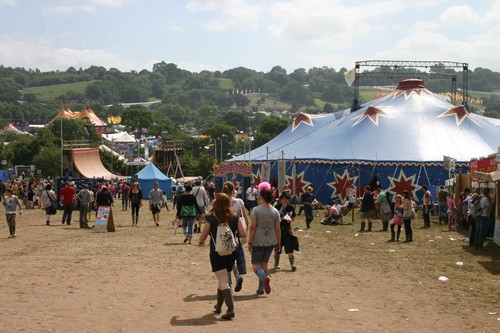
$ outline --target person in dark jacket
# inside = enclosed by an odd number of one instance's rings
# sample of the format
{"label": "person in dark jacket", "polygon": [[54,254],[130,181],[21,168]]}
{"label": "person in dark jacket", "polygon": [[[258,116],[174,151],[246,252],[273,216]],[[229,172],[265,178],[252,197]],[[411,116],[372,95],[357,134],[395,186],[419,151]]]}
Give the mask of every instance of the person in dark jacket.
{"label": "person in dark jacket", "polygon": [[310,229],[311,222],[313,221],[314,216],[312,204],[314,200],[315,199],[313,193],[312,195],[313,188],[309,186],[306,191],[306,192],[301,195],[300,200],[301,201],[305,216],[307,229]]}
{"label": "person in dark jacket", "polygon": [[370,186],[365,186],[365,191],[363,195],[360,208],[361,216],[361,226],[359,232],[365,232],[365,226],[367,221],[368,227],[367,232],[372,232],[372,218],[371,220],[372,213],[375,208],[375,203],[373,195],[371,191]]}
{"label": "person in dark jacket", "polygon": [[280,269],[279,263],[280,261],[280,256],[284,246],[284,248],[289,260],[291,269],[293,272],[296,271],[293,243],[293,234],[291,224],[295,217],[295,211],[293,205],[290,204],[290,196],[288,192],[282,192],[279,197],[280,203],[277,204],[275,208],[277,209],[280,214],[281,243],[281,245],[279,252],[275,252],[274,257],[274,265],[275,269]]}
{"label": "person in dark jacket", "polygon": [[107,187],[108,186],[103,185],[102,187],[101,185],[101,190],[97,193],[96,198],[96,209],[97,209],[101,206],[111,206],[113,202],[113,197]]}
{"label": "person in dark jacket", "polygon": [[129,193],[129,206],[131,207],[132,217],[132,226],[137,226],[138,222],[139,214],[139,210],[141,206],[142,208],[142,200],[143,198],[142,191],[138,182],[137,181],[133,183],[133,186]]}
{"label": "person in dark jacket", "polygon": [[177,218],[182,220],[182,226],[185,236],[184,243],[188,242],[191,245],[191,241],[193,232],[193,225],[197,214],[202,214],[197,204],[196,197],[192,193],[192,187],[190,184],[186,184],[184,193],[179,197],[177,204]]}

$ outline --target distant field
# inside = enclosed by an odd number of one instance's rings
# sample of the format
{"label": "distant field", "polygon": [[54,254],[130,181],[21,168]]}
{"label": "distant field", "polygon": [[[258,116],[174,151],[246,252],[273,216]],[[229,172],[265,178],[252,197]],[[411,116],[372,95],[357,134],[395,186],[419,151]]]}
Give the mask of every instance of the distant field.
{"label": "distant field", "polygon": [[[285,110],[290,110],[292,106],[291,105],[291,104],[286,103],[266,97],[261,105],[262,106],[273,109],[274,108]],[[257,96],[247,96],[247,97],[251,102],[251,103],[256,105],[259,100],[261,100],[261,97]]]}
{"label": "distant field", "polygon": [[375,96],[378,94],[389,93],[391,92],[389,91],[384,91],[377,89],[370,90],[372,89],[368,90],[361,90],[359,91],[360,97],[362,102],[368,102],[380,97]]}
{"label": "distant field", "polygon": [[[346,104],[342,104],[336,103],[327,102],[318,98],[315,99],[315,104],[318,108],[323,109],[326,104],[328,103],[335,107],[337,110],[340,105],[342,109],[346,107]],[[350,102],[352,101],[348,101],[347,104],[350,105]]]}
{"label": "distant field", "polygon": [[230,90],[228,89],[233,89],[234,87],[233,81],[231,79],[223,78],[219,78],[219,85],[221,89]]}
{"label": "distant field", "polygon": [[21,90],[23,94],[32,93],[36,95],[39,100],[43,101],[47,101],[52,100],[68,92],[72,92],[84,94],[86,87],[94,81],[87,81],[83,82],[80,82],[64,84],[46,86],[32,87]]}

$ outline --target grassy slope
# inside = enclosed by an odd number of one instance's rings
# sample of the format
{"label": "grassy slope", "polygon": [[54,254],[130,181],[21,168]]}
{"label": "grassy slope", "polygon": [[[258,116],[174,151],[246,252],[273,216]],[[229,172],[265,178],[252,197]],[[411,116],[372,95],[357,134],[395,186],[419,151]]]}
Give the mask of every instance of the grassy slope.
{"label": "grassy slope", "polygon": [[30,93],[35,94],[40,101],[47,101],[52,100],[65,93],[72,92],[84,94],[86,87],[94,81],[88,81],[84,82],[80,82],[64,84],[46,86],[32,87],[21,90],[23,94]]}
{"label": "grassy slope", "polygon": [[[94,81],[88,81],[86,82],[81,82],[64,84],[47,86],[35,87],[27,88],[22,91],[23,94],[30,93],[34,93],[40,101],[47,101],[52,100],[63,94],[70,92],[74,92],[84,94],[87,86]],[[266,107],[271,109],[276,108],[284,110],[291,110],[291,104],[281,102],[272,98],[266,98],[264,103]],[[375,99],[377,93],[381,92],[381,90],[375,89],[370,89],[368,90],[361,90],[360,93],[361,100],[365,102],[370,101]],[[222,89],[233,89],[234,85],[231,79],[219,78],[219,84]],[[327,102],[326,102],[318,98],[315,101],[316,106],[322,109]],[[254,105],[260,99],[260,97],[256,96],[250,96],[249,98]],[[471,94],[472,97],[477,98],[485,97],[477,94]],[[337,103],[333,105],[337,107]]]}

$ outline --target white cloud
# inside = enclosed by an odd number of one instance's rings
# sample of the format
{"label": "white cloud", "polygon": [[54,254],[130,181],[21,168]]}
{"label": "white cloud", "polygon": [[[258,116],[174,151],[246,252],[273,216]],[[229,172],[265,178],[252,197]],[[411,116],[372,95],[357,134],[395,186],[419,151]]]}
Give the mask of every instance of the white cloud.
{"label": "white cloud", "polygon": [[417,7],[435,7],[449,0],[417,0],[419,1],[415,1],[411,4]]}
{"label": "white cloud", "polygon": [[125,0],[92,0],[91,2],[96,5],[101,6],[119,7],[123,5],[124,1]]}
{"label": "white cloud", "polygon": [[492,34],[490,35],[498,36],[500,33],[500,3],[499,1],[495,1],[490,8],[486,12],[484,16],[484,23],[487,33]]}
{"label": "white cloud", "polygon": [[138,69],[137,64],[113,54],[97,49],[88,49],[80,50],[61,47],[55,49],[42,40],[32,40],[27,42],[6,36],[0,36],[0,63],[6,66],[12,67],[37,68],[43,71],[56,70],[65,70],[72,66],[76,68],[87,68],[93,65],[102,66],[109,68],[113,67],[124,71],[128,71],[132,69]]}
{"label": "white cloud", "polygon": [[480,16],[474,9],[466,5],[460,6],[453,6],[448,8],[440,15],[440,19],[447,24],[456,24],[461,25],[471,23],[479,22]]}
{"label": "white cloud", "polygon": [[186,5],[186,7],[189,11],[196,12],[205,12],[214,11],[221,7],[221,4],[225,3],[223,1],[209,0],[191,0],[193,1],[189,1]]}
{"label": "white cloud", "polygon": [[385,27],[374,21],[389,14],[401,11],[405,8],[405,2],[401,1],[370,2],[366,4],[347,7],[342,0],[295,0],[279,2],[270,7],[270,14],[274,22],[270,27],[272,34],[278,38],[292,42],[310,42],[320,45],[330,45],[338,49],[343,49],[351,46],[358,37],[379,32]]}
{"label": "white cloud", "polygon": [[[485,67],[494,70],[499,70],[497,55],[500,51],[500,36],[470,36],[466,39],[462,39],[460,35],[456,37],[460,40],[454,40],[434,32],[422,31],[413,31],[393,44],[392,48],[375,53],[375,56],[379,59],[384,59],[388,58],[402,60],[437,60],[463,62],[469,63],[470,68],[481,67]],[[486,50],[482,52],[479,50]]]}
{"label": "white cloud", "polygon": [[186,9],[192,12],[217,12],[216,18],[209,20],[205,25],[208,29],[221,31],[235,28],[238,29],[243,29],[252,30],[257,28],[259,21],[259,17],[263,9],[263,5],[251,1],[241,0],[223,0],[215,1],[211,0],[207,1],[199,0],[188,1]]}
{"label": "white cloud", "polygon": [[17,5],[15,4],[19,1],[17,0],[0,0],[0,6],[4,5],[8,5],[12,6]]}

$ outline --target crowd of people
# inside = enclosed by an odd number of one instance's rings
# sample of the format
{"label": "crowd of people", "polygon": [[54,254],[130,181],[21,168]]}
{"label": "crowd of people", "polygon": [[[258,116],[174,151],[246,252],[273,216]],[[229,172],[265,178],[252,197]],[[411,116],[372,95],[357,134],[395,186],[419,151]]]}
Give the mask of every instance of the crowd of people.
{"label": "crowd of people", "polygon": [[[191,244],[194,233],[201,232],[198,245],[203,247],[210,236],[209,260],[217,281],[217,301],[213,311],[217,314],[222,314],[222,304],[226,304],[227,310],[221,319],[231,319],[235,317],[232,273],[235,279],[234,292],[242,291],[243,278],[247,273],[244,244],[250,255],[252,268],[257,278],[257,295],[271,294],[270,260],[274,253],[274,269],[279,271],[282,251],[286,253],[292,273],[297,270],[294,253],[299,248],[298,239],[293,232],[292,224],[296,217],[295,205],[289,189],[285,186],[279,191],[266,182],[250,186],[243,195],[242,189],[232,182],[224,183],[222,191],[216,194],[214,184],[197,179],[194,183],[177,184],[172,187],[172,202],[176,220],[180,221],[185,238],[184,243]],[[44,209],[46,214],[46,225],[51,225],[55,209],[62,206],[61,224],[71,225],[72,215],[76,208],[79,212],[80,228],[89,228],[90,215],[101,206],[115,206],[115,201],[121,202],[122,211],[130,211],[132,227],[138,226],[144,196],[138,181],[114,180],[109,182],[76,184],[72,181],[67,181],[57,197],[52,179],[43,179],[36,183],[32,181],[25,182],[13,181],[6,185],[0,182],[0,195],[6,211],[6,220],[9,227],[9,238],[16,238],[16,214],[21,214],[23,206],[27,208],[38,207]],[[494,203],[487,188],[472,193],[468,188],[455,197],[442,186],[435,197],[439,225],[447,225],[449,231],[456,231],[460,227],[470,230],[470,245],[482,251],[484,242],[490,230],[490,220],[494,210]],[[391,236],[388,242],[399,242],[404,227],[405,243],[413,242],[413,225],[415,221],[417,206],[410,192],[404,191],[393,198],[390,193],[379,188],[374,191],[365,185],[363,195],[356,201],[360,211],[360,233],[373,231],[374,216],[381,219],[382,233],[390,230]],[[153,225],[160,226],[160,214],[163,209],[170,210],[166,193],[159,188],[158,183],[154,183],[153,188],[149,193],[148,207],[152,215]],[[334,205],[327,206],[321,224],[326,225],[342,224],[342,218],[354,202],[350,199],[343,205],[336,199]],[[313,227],[315,199],[310,185],[297,201],[305,215],[306,229]],[[431,227],[430,217],[436,205],[427,186],[422,186],[423,196],[421,205],[424,229]],[[226,237],[234,239],[234,250],[228,256],[217,253],[217,243],[221,241],[218,234],[220,225],[226,225],[231,231]],[[20,191],[26,187],[34,194],[25,200]]]}
{"label": "crowd of people", "polygon": [[[365,186],[363,196],[358,200],[361,219],[359,232],[372,232],[373,217],[377,216],[381,219],[382,225],[381,231],[387,231],[390,223],[391,238],[387,242],[398,242],[403,228],[405,233],[405,243],[413,242],[413,224],[417,216],[417,210],[421,208],[423,224],[419,229],[426,229],[431,227],[431,216],[434,212],[438,217],[436,224],[447,227],[447,231],[459,231],[460,228],[469,233],[470,246],[479,250],[484,249],[483,245],[488,235],[492,236],[494,227],[495,202],[491,197],[489,188],[476,189],[473,193],[468,187],[458,194],[449,193],[442,185],[436,193],[434,201],[428,187],[424,184],[422,188],[423,194],[420,207],[415,201],[410,192],[406,190],[399,194],[392,200],[391,195],[379,188],[373,191],[369,186]],[[332,215],[334,219],[340,218],[342,210],[329,207],[330,211],[326,212],[322,224],[332,224],[327,222]],[[340,207],[347,207],[348,201],[345,205]]]}

